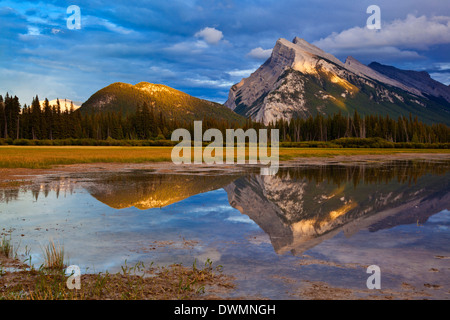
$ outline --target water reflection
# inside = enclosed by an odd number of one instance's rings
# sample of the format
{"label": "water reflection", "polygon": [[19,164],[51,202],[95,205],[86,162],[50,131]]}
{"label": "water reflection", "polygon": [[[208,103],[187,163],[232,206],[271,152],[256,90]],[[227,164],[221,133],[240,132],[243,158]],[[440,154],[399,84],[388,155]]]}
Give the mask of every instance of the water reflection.
{"label": "water reflection", "polygon": [[63,244],[69,262],[80,266],[84,272],[119,272],[125,260],[132,264],[142,260],[147,265],[153,262],[163,265],[174,263],[192,264],[195,258],[200,264],[209,259],[225,267],[226,272],[236,277],[238,284],[235,297],[259,295],[263,297],[292,299],[303,280],[324,281],[333,286],[366,290],[366,265],[377,264],[383,269],[383,287],[400,290],[405,282],[422,289],[425,284],[439,284],[443,289],[431,289],[430,297],[448,297],[448,268],[450,231],[450,202],[450,161],[397,161],[379,163],[355,163],[282,167],[276,176],[259,176],[256,170],[210,170],[167,172],[145,170],[45,175],[20,189],[0,189],[0,224],[4,233],[11,232],[14,245],[31,252],[32,262],[37,268],[43,261],[42,248],[52,239]]}
{"label": "water reflection", "polygon": [[[290,252],[296,256],[343,231],[346,236],[350,236],[365,228],[372,232],[404,224],[424,224],[431,215],[450,208],[450,162],[410,161],[393,161],[384,163],[343,164],[288,167],[281,168],[276,176],[262,176],[254,173],[212,174],[166,174],[140,171],[136,171],[85,176],[85,187],[94,198],[114,209],[135,207],[141,210],[164,207],[195,195],[222,188],[227,192],[229,204],[254,221],[270,238],[274,250],[278,253]],[[73,184],[65,178],[54,180],[54,187],[58,195],[61,189],[72,191]],[[34,197],[38,199],[39,191],[48,194],[51,183],[33,190]],[[0,197],[7,201],[18,195],[4,193]]]}
{"label": "water reflection", "polygon": [[[450,161],[390,161],[392,162],[354,164],[310,165],[291,167],[282,167],[276,176],[262,176],[251,170],[230,173],[226,171],[191,174],[185,172],[176,174],[137,170],[124,172],[80,174],[60,177],[56,176],[42,183],[31,186],[32,197],[37,201],[42,194],[45,198],[52,192],[58,197],[62,194],[71,194],[80,184],[93,198],[114,209],[135,208],[142,210],[166,207],[198,194],[205,193],[205,205],[214,207],[214,193],[207,192],[223,188],[227,194],[229,204],[256,223],[269,236],[273,249],[280,254],[287,252],[298,255],[333,237],[342,231],[348,237],[364,229],[372,232],[405,224],[424,224],[430,216],[450,207]],[[19,190],[0,190],[0,204],[18,200]],[[187,205],[186,214],[190,212]]]}
{"label": "water reflection", "polygon": [[247,215],[261,227],[270,237],[273,247],[278,254],[289,251],[295,254],[300,254],[343,231],[346,236],[350,236],[362,229],[374,231],[393,227],[397,225],[414,223],[422,224],[432,215],[450,207],[450,182],[449,163],[413,162],[396,162],[373,165],[341,165],[288,168],[280,171],[277,176],[255,176],[240,178],[224,188],[228,194],[230,204],[242,213]]}
{"label": "water reflection", "polygon": [[222,188],[223,186],[227,185],[240,176],[236,175],[209,175],[167,174],[151,173],[147,174],[140,172],[131,172],[126,173],[116,173],[107,175],[89,186],[87,189],[93,197],[112,208],[119,209],[135,207],[141,210],[164,207],[195,195]]}
{"label": "water reflection", "polygon": [[19,196],[19,190],[17,189],[6,189],[4,190],[0,189],[0,203],[8,203],[12,201],[17,201]]}

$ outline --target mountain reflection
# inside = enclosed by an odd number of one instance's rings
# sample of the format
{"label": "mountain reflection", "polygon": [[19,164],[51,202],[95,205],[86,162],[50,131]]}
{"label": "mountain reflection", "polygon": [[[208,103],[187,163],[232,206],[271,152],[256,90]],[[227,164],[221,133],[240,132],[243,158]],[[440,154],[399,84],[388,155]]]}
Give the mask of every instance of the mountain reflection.
{"label": "mountain reflection", "polygon": [[347,237],[363,229],[375,231],[402,224],[423,223],[432,215],[450,207],[450,162],[437,163],[418,161],[416,162],[394,162],[381,164],[309,166],[284,169],[275,176],[255,176],[238,179],[226,187],[230,204],[257,223],[270,237],[273,247],[278,254],[290,251],[294,254],[299,254],[334,236],[342,230]]}
{"label": "mountain reflection", "polygon": [[91,195],[101,202],[115,209],[121,209],[131,207],[135,207],[141,210],[164,207],[190,197],[197,194],[219,189],[235,180],[239,176],[235,175],[203,175],[181,174],[150,174],[132,173],[115,173],[102,178],[97,181],[87,188]]}
{"label": "mountain reflection", "polygon": [[[181,174],[138,171],[103,174],[83,175],[84,186],[92,196],[101,202],[115,209],[135,207],[141,210],[164,207],[195,195],[222,188],[227,192],[229,204],[252,219],[270,237],[273,248],[278,253],[290,252],[294,254],[299,254],[334,236],[342,231],[347,237],[361,230],[377,231],[403,224],[423,224],[430,216],[450,207],[450,161],[393,161],[380,163],[309,165],[290,167],[281,167],[276,176],[262,176],[251,172],[225,173],[204,172],[200,174],[185,173]],[[33,190],[33,196],[37,200],[40,192],[46,196],[51,188],[56,190],[58,195],[60,190],[71,191],[75,183],[67,177],[53,180],[51,184],[38,186]],[[13,201],[18,195],[11,191],[0,191],[0,201]]]}

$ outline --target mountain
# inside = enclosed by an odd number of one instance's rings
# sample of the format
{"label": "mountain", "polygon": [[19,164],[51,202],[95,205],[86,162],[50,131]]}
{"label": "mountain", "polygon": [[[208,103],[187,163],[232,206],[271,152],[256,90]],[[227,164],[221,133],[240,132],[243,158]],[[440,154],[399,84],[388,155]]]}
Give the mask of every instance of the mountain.
{"label": "mountain", "polygon": [[379,72],[372,67],[366,66],[349,56],[344,64],[339,59],[302,39],[297,37],[291,42],[285,39],[279,39],[273,49],[271,57],[252,74],[231,87],[228,98],[225,105],[239,114],[267,124],[278,119],[289,119],[293,117],[301,117],[305,118],[319,114],[333,114],[339,112],[352,115],[355,109],[361,114],[375,114],[388,115],[396,119],[399,115],[409,116],[410,113],[426,123],[444,122],[450,126],[450,102],[437,96],[437,92],[426,89],[424,86],[414,85],[401,77],[392,77],[384,72]]}
{"label": "mountain", "polygon": [[450,103],[450,87],[443,84],[431,78],[427,72],[423,71],[417,72],[419,71],[403,70],[399,69],[392,66],[383,65],[376,62],[372,62],[368,67],[390,78],[401,82],[413,88],[420,90],[423,94],[443,99]]}
{"label": "mountain", "polygon": [[107,112],[122,112],[123,115],[134,113],[138,106],[142,106],[145,101],[149,107],[153,106],[156,112],[161,111],[168,119],[199,120],[206,118],[211,118],[242,122],[246,120],[243,117],[231,111],[223,105],[194,97],[182,92],[164,85],[141,82],[135,85],[117,82],[110,85],[98,91],[94,94],[81,106],[80,111],[84,113]]}
{"label": "mountain", "polygon": [[[62,112],[67,111],[65,110],[70,111],[71,107],[71,103],[73,103],[74,110],[76,110],[81,107],[82,103],[80,102],[74,101],[67,99],[59,99],[60,104]],[[50,106],[56,105],[58,99],[54,99],[49,101]],[[40,103],[42,109],[44,108],[44,104],[45,100],[40,101]]]}

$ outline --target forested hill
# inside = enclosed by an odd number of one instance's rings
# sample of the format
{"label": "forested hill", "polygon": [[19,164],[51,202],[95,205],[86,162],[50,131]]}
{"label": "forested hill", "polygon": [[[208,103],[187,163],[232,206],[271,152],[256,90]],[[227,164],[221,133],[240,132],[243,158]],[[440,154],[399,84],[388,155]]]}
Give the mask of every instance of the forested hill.
{"label": "forested hill", "polygon": [[98,91],[94,94],[81,106],[80,111],[85,114],[87,113],[106,112],[120,112],[124,115],[134,114],[140,106],[146,105],[156,113],[162,112],[165,118],[169,120],[177,119],[190,121],[195,120],[200,120],[208,118],[241,122],[245,122],[245,118],[239,115],[220,104],[200,99],[164,85],[141,82],[135,85],[117,82],[110,85]]}

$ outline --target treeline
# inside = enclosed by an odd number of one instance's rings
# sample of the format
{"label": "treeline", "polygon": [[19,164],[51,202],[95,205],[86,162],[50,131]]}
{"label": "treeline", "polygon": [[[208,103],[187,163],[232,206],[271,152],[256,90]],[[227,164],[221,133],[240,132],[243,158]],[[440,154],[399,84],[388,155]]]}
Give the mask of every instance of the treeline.
{"label": "treeline", "polygon": [[389,142],[424,143],[450,143],[450,128],[444,124],[437,124],[427,125],[420,121],[415,117],[413,118],[411,114],[407,117],[401,116],[396,119],[389,118],[389,115],[385,116],[378,115],[368,115],[362,118],[356,110],[352,116],[339,114],[324,116],[320,114],[314,117],[310,116],[308,119],[296,118],[289,121],[280,120],[275,123],[274,127],[280,129],[280,140],[288,142],[315,141],[330,141],[345,138],[381,138]]}
{"label": "treeline", "polygon": [[[29,106],[21,106],[18,98],[10,96],[7,92],[4,99],[0,94],[0,139],[9,144],[57,144],[50,141],[63,140],[62,144],[131,145],[155,145],[151,141],[168,141],[174,129],[185,128],[193,132],[193,123],[178,119],[168,119],[164,114],[145,102],[137,108],[135,114],[107,113],[100,112],[89,114],[84,114],[73,108],[62,110],[59,100],[52,106],[46,98],[42,108],[37,95]],[[371,147],[375,146],[390,147],[432,146],[445,147],[450,143],[450,127],[443,124],[428,125],[411,116],[393,119],[388,116],[369,115],[361,117],[356,110],[352,116],[339,113],[326,116],[321,115],[311,116],[307,119],[297,118],[289,121],[279,120],[268,126],[264,126],[260,123],[247,120],[245,124],[216,119],[203,119],[203,130],[215,128],[224,132],[230,128],[256,129],[265,128],[270,129],[275,128],[279,129],[282,146],[330,146],[351,147],[360,146]],[[26,142],[31,140],[36,142]]]}
{"label": "treeline", "polygon": [[[142,106],[137,106],[136,113],[129,115],[124,115],[120,112],[116,113],[105,113],[101,112],[88,114],[84,114],[73,108],[73,103],[70,109],[62,110],[59,99],[55,105],[50,105],[46,98],[41,108],[38,96],[34,97],[30,106],[25,105],[21,108],[18,98],[6,95],[4,100],[0,94],[0,138],[16,140],[22,139],[35,140],[91,139],[100,140],[159,140],[170,139],[172,132],[178,128],[186,128],[193,131],[193,123],[189,123],[180,119],[167,119],[163,113],[155,110],[153,106],[144,102]],[[217,128],[224,131],[228,128],[240,128],[238,123],[215,119],[203,119],[203,128]]]}

